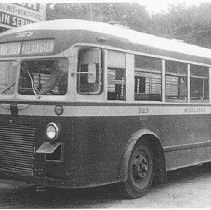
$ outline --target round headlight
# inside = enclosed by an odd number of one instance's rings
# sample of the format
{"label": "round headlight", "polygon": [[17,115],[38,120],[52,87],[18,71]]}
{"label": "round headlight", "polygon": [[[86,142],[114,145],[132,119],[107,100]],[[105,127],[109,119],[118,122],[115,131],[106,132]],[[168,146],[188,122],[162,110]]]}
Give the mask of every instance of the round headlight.
{"label": "round headlight", "polygon": [[46,135],[48,139],[52,141],[52,140],[56,140],[59,134],[59,130],[58,126],[54,123],[49,123],[46,128]]}

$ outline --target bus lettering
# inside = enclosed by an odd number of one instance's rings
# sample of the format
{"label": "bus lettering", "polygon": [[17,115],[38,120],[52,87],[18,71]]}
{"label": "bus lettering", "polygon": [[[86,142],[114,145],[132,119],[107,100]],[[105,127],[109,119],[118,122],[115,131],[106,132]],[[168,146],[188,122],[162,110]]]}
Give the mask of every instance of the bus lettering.
{"label": "bus lettering", "polygon": [[188,108],[184,108],[184,113],[205,113],[206,109],[205,111],[205,107],[186,107]]}
{"label": "bus lettering", "polygon": [[150,112],[148,111],[150,111],[148,107],[143,107],[139,108],[138,114],[139,113],[140,114],[145,114]]}

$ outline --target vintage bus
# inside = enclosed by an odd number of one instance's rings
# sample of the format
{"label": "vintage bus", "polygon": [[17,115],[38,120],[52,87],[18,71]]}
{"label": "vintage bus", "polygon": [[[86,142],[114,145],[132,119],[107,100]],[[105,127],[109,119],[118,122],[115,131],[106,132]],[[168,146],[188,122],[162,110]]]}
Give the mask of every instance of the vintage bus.
{"label": "vintage bus", "polygon": [[109,24],[82,20],[53,20],[28,25],[5,32],[0,35],[0,167],[1,177],[28,182],[36,185],[66,188],[80,188],[91,187],[114,183],[119,183],[123,194],[130,198],[140,197],[146,193],[154,181],[162,183],[166,181],[166,172],[180,168],[199,164],[211,161],[211,50],[173,40],[166,39]]}

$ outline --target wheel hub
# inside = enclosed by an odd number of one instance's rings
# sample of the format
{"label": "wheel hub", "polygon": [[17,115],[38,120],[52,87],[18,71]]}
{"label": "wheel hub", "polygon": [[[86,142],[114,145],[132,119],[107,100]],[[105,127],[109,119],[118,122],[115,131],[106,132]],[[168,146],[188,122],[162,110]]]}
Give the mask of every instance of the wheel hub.
{"label": "wheel hub", "polygon": [[133,174],[134,178],[139,179],[139,180],[145,178],[147,176],[148,172],[148,166],[149,164],[147,158],[141,153],[139,153],[139,155],[138,153],[134,159],[133,164]]}

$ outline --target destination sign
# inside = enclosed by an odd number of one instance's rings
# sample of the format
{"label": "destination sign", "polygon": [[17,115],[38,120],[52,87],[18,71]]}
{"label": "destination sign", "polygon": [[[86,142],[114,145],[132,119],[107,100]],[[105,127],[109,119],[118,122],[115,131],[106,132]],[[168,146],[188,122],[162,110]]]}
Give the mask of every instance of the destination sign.
{"label": "destination sign", "polygon": [[23,42],[21,53],[21,54],[25,55],[38,54],[42,54],[51,53],[53,51],[54,47],[54,41],[52,40],[37,40],[35,41],[27,41]]}
{"label": "destination sign", "polygon": [[0,56],[7,56],[24,55],[35,55],[48,54],[54,51],[54,40],[34,40],[32,41],[16,42],[10,43],[6,43],[0,44]]}
{"label": "destination sign", "polygon": [[21,46],[21,42],[15,42],[13,43],[8,43],[0,44],[0,56],[5,56],[16,55],[20,54]]}

